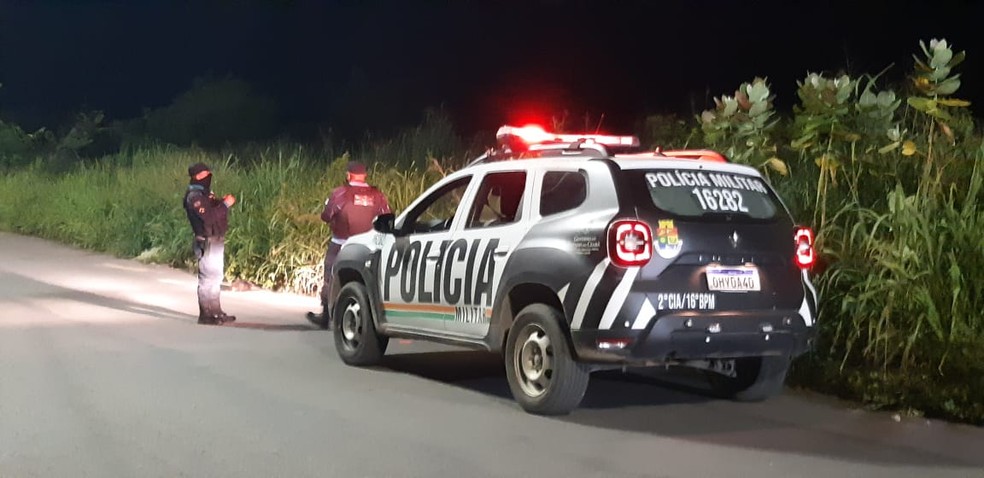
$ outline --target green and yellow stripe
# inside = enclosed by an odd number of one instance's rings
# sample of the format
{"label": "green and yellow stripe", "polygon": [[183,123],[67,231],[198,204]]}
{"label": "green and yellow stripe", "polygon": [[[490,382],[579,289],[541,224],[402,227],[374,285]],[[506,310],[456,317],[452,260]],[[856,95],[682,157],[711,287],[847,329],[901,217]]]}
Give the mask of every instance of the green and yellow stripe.
{"label": "green and yellow stripe", "polygon": [[455,317],[455,307],[430,304],[414,304],[394,303],[388,302],[384,304],[384,309],[387,316],[398,317],[420,318],[438,320],[453,321]]}
{"label": "green and yellow stripe", "polygon": [[[383,302],[384,310],[387,316],[430,319],[436,320],[455,321],[456,307],[434,304],[409,304],[403,303]],[[492,314],[491,308],[485,308],[484,313],[486,317],[491,318]]]}

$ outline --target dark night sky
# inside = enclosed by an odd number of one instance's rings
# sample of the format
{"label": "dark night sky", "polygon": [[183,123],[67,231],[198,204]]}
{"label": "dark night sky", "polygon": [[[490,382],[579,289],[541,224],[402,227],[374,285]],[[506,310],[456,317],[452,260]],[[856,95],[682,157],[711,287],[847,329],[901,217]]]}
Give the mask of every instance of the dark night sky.
{"label": "dark night sky", "polygon": [[961,97],[984,104],[984,1],[887,2],[781,1],[597,1],[531,0],[527,2],[456,0],[444,2],[378,1],[121,1],[113,2],[0,0],[0,114],[30,129],[59,122],[83,107],[104,110],[113,119],[139,115],[143,108],[165,106],[198,75],[233,73],[278,100],[290,123],[334,121],[335,104],[346,98],[372,98],[370,127],[385,128],[415,123],[425,106],[444,104],[464,132],[568,109],[575,115],[605,113],[608,128],[628,125],[642,114],[659,110],[690,115],[692,105],[702,110],[714,95],[731,94],[740,82],[766,75],[779,95],[777,106],[788,109],[794,101],[795,82],[809,71],[849,69],[852,73],[875,73],[894,62],[890,77],[898,79],[910,69],[918,40],[944,37],[968,52]]}

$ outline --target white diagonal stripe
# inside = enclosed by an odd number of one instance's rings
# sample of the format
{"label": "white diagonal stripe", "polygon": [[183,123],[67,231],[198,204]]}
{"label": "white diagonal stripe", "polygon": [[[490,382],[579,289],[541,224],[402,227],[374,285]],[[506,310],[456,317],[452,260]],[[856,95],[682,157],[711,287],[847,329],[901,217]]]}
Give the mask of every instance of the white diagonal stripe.
{"label": "white diagonal stripe", "polygon": [[651,318],[655,315],[656,311],[650,301],[646,298],[643,303],[637,316],[631,327],[633,329],[644,329],[647,325]]}
{"label": "white diagonal stripe", "polygon": [[614,291],[607,305],[598,328],[601,329],[609,329],[624,304],[639,271],[639,267],[632,267],[625,272],[621,281]]}
{"label": "white diagonal stripe", "polygon": [[[799,311],[805,322],[805,325],[812,326],[814,322],[812,315],[810,313],[809,304],[807,298],[805,296]],[[809,278],[807,272],[805,270],[801,271],[803,282],[812,294],[815,304],[819,300],[817,292]]]}
{"label": "white diagonal stripe", "polygon": [[813,325],[813,320],[812,316],[810,312],[809,306],[806,298],[804,298],[800,307],[799,312],[805,323],[805,325],[809,327]]}
{"label": "white diagonal stripe", "polygon": [[565,300],[566,296],[566,294],[568,291],[570,284],[568,283],[559,291],[558,295],[561,302],[562,304]]}
{"label": "white diagonal stripe", "polygon": [[600,280],[609,263],[610,259],[606,258],[597,265],[588,279],[582,292],[575,310],[574,318],[571,327],[573,329],[579,329],[591,299]]}

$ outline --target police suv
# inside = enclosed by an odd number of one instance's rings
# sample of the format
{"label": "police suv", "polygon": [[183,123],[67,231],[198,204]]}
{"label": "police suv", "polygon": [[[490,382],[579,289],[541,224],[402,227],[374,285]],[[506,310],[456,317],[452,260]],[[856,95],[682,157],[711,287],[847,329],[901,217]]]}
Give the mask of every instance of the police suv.
{"label": "police suv", "polygon": [[538,127],[503,127],[497,132],[498,146],[430,188],[397,217],[389,213],[376,218],[373,231],[351,237],[341,250],[333,269],[331,316],[335,342],[342,361],[353,366],[378,363],[391,337],[424,339],[503,353],[511,393],[528,413],[567,414],[580,404],[592,371],[612,368],[674,365],[701,369],[715,392],[739,400],[763,400],[781,391],[791,359],[811,349],[818,299],[808,273],[815,259],[811,229],[797,226],[780,198],[755,169],[732,163],[714,151],[640,151],[638,137],[552,134]]}

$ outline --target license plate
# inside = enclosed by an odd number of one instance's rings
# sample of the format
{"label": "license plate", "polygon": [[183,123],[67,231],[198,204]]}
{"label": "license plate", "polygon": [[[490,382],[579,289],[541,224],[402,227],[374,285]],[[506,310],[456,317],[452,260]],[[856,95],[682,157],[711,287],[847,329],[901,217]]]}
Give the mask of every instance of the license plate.
{"label": "license plate", "polygon": [[760,291],[760,280],[757,268],[746,266],[741,266],[737,267],[707,267],[706,274],[708,289],[712,291],[731,292],[739,292]]}

